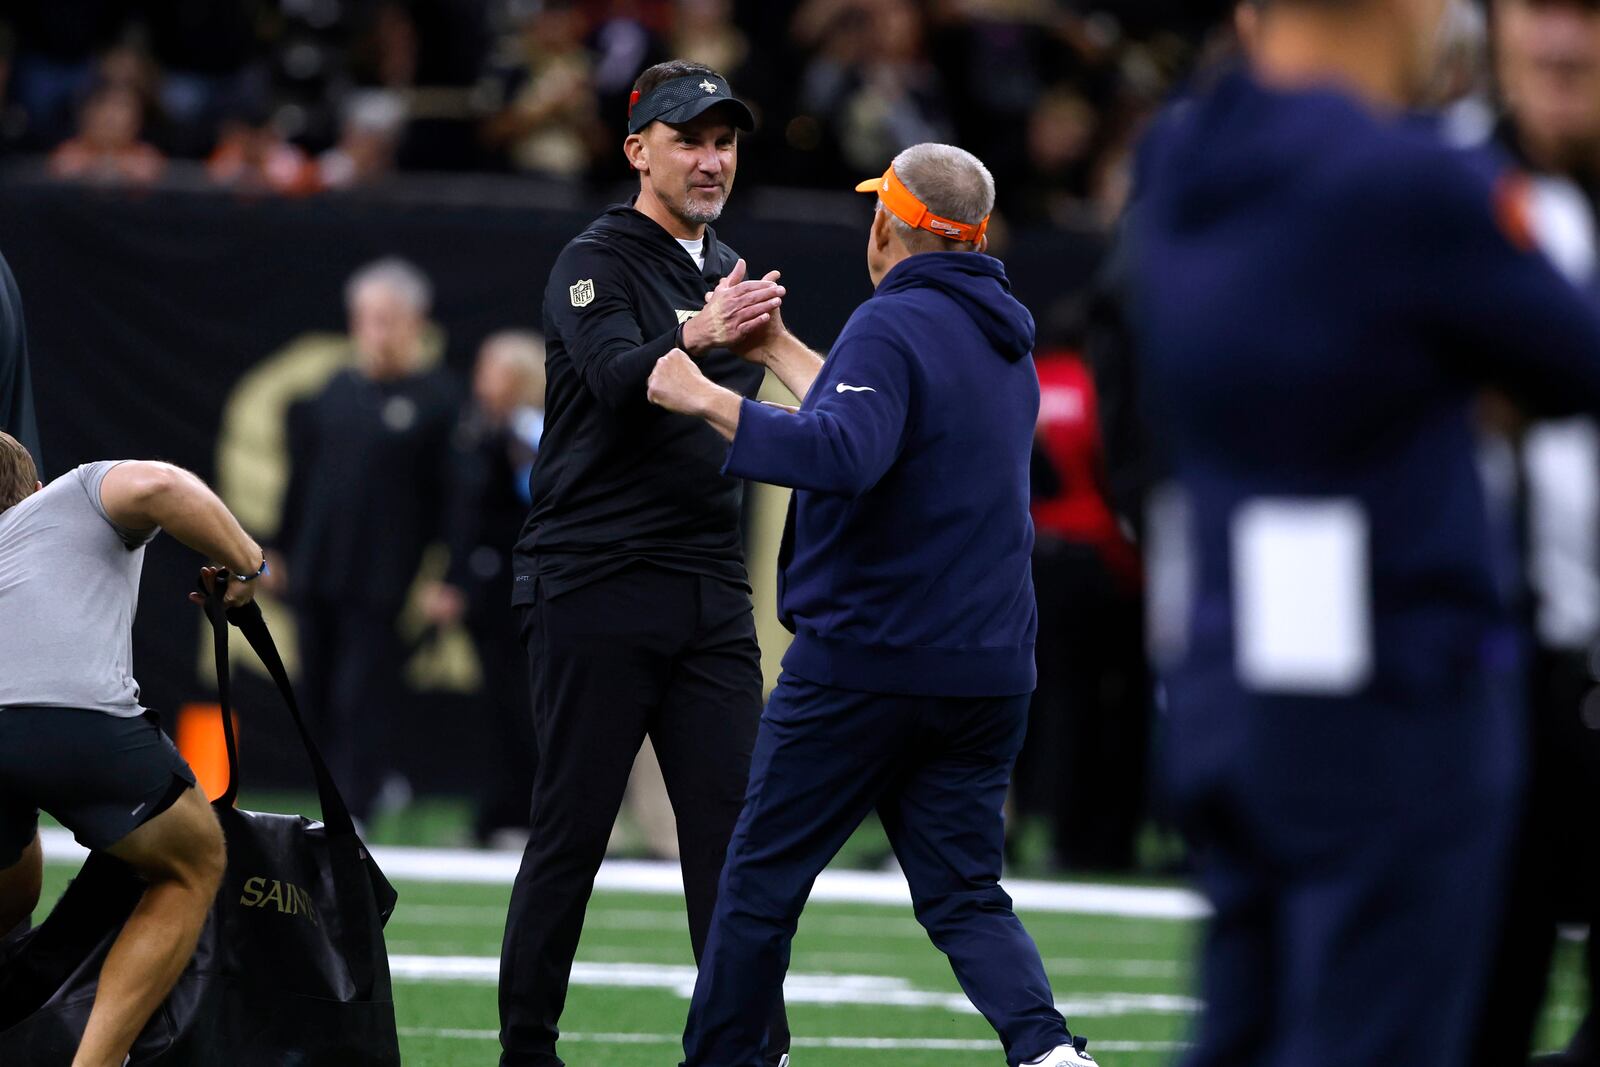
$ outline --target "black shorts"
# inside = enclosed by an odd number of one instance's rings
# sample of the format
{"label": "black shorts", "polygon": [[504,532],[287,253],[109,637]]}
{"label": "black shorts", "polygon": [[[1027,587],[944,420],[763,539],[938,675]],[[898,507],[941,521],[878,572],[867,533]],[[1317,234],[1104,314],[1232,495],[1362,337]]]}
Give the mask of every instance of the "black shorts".
{"label": "black shorts", "polygon": [[15,864],[34,837],[41,808],[74,833],[79,843],[92,850],[106,849],[171,806],[185,790],[195,784],[195,776],[151,712],[139,717],[121,718],[93,710],[51,707],[0,707],[0,870]]}

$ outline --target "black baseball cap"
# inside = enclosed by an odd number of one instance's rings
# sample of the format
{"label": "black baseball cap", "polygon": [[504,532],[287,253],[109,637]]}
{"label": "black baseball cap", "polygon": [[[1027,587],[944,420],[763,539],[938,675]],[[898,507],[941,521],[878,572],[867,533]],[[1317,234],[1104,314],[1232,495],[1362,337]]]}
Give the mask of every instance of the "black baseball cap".
{"label": "black baseball cap", "polygon": [[655,120],[672,125],[686,124],[714,106],[728,106],[735,127],[748,131],[756,129],[755,118],[749,107],[733,95],[726,80],[715,74],[697,73],[674,78],[664,82],[642,97],[636,92],[630,97],[628,130],[630,134],[638,133]]}

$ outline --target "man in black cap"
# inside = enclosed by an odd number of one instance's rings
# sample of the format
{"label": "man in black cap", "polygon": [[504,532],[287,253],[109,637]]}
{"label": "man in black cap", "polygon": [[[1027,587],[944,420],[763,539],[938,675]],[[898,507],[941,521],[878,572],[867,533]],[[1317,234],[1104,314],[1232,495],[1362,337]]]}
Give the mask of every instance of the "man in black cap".
{"label": "man in black cap", "polygon": [[[532,508],[515,553],[514,597],[528,651],[538,757],[530,838],[512,895],[502,955],[500,998],[502,1067],[559,1067],[557,1029],[587,903],[636,755],[648,735],[659,758],[677,822],[692,946],[700,959],[727,845],[741,808],[761,709],[762,675],[739,531],[741,484],[720,473],[726,446],[703,422],[654,408],[646,400],[646,383],[658,359],[678,347],[690,354],[708,378],[748,398],[756,394],[764,372],[738,355],[772,318],[784,294],[775,274],[747,281],[744,261],[719,242],[708,224],[719,218],[736,173],[738,129],[753,129],[753,115],[711,68],[675,60],[646,69],[634,86],[624,150],[641,183],[633,204],[611,208],[563,250],[549,279],[543,305],[547,352],[546,427],[532,477]],[[780,1004],[768,1032],[767,1062],[787,1063],[788,1032]]]}

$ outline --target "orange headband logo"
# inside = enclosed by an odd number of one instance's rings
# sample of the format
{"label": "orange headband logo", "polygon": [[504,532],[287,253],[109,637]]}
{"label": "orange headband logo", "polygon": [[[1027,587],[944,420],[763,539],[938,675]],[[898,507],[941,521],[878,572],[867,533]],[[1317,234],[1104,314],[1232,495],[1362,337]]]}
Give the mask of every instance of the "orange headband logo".
{"label": "orange headband logo", "polygon": [[886,209],[907,225],[915,229],[922,229],[948,239],[974,244],[978,243],[985,234],[989,220],[987,216],[978,224],[961,223],[933,214],[922,201],[905,186],[891,166],[881,178],[863,182],[856,187],[858,192],[877,193]]}

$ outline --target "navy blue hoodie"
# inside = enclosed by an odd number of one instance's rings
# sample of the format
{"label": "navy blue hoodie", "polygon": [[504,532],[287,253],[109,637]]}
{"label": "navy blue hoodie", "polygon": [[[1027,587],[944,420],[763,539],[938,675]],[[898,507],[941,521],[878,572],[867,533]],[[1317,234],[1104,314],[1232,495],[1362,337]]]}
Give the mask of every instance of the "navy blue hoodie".
{"label": "navy blue hoodie", "polygon": [[[1511,616],[1496,581],[1489,519],[1476,461],[1474,401],[1481,386],[1497,383],[1546,410],[1600,409],[1600,319],[1536,250],[1518,223],[1516,185],[1496,182],[1417,125],[1383,118],[1333,91],[1272,91],[1241,72],[1164,116],[1143,148],[1130,227],[1140,348],[1152,429],[1160,435],[1188,503],[1192,580],[1175,674],[1205,682],[1218,701],[1234,707],[1245,690],[1262,697],[1353,697],[1410,703],[1441,701],[1487,665],[1512,661]],[[1365,635],[1340,674],[1262,682],[1245,677],[1253,633],[1241,599],[1253,587],[1238,561],[1260,525],[1264,502],[1289,523],[1319,515],[1363,532],[1356,556]]]}
{"label": "navy blue hoodie", "polygon": [[796,637],[784,661],[785,671],[819,684],[859,691],[938,696],[1000,696],[1033,691],[1036,614],[1030,564],[1029,461],[1040,395],[1031,353],[1035,334],[1033,317],[1013,296],[1001,262],[978,253],[923,253],[898,263],[847,323],[797,414],[745,401],[726,465],[729,475],[797,488],[780,564],[780,614]]}

